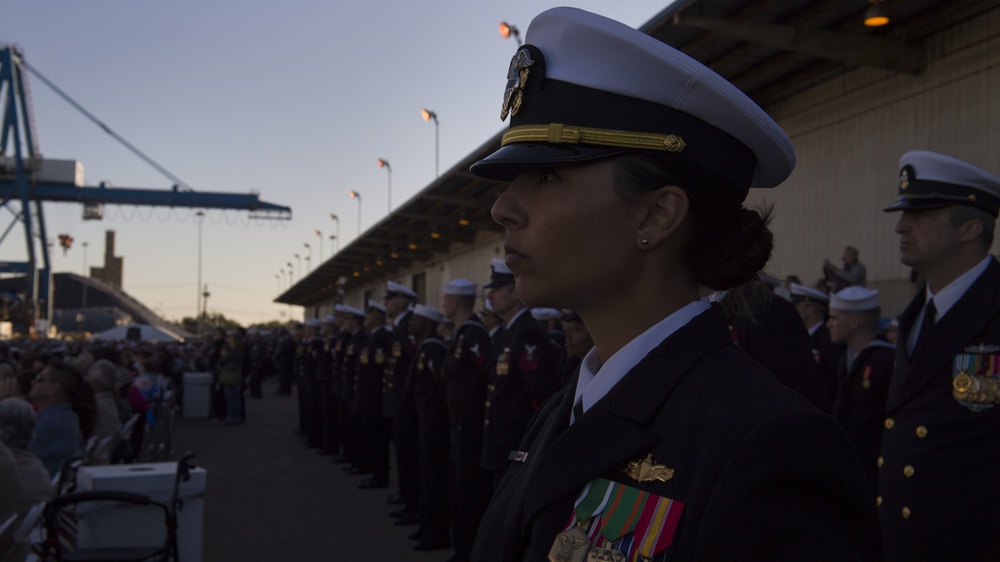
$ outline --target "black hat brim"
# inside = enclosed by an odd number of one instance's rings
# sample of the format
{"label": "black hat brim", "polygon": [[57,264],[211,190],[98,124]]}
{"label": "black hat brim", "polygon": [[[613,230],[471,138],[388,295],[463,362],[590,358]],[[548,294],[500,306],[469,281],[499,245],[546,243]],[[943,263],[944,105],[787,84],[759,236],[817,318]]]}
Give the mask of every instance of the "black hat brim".
{"label": "black hat brim", "polygon": [[908,210],[924,210],[935,209],[945,207],[952,205],[959,204],[959,202],[939,199],[902,199],[883,209],[884,212],[892,212]]}
{"label": "black hat brim", "polygon": [[567,165],[584,164],[624,154],[629,151],[619,148],[599,147],[587,145],[555,145],[539,143],[535,144],[511,144],[501,148],[486,158],[478,161],[471,166],[470,171],[479,177],[497,181],[513,181],[522,170],[542,164]]}

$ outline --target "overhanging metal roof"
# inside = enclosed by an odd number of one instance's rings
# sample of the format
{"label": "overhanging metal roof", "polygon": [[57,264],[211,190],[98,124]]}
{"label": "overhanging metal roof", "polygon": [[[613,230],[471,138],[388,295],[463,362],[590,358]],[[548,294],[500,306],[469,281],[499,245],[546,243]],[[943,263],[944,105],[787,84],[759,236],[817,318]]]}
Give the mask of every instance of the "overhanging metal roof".
{"label": "overhanging metal roof", "polygon": [[[735,84],[763,108],[864,65],[899,73],[918,74],[926,65],[926,39],[950,27],[1000,6],[1000,0],[886,0],[883,5],[891,20],[888,26],[867,29],[862,22],[869,0],[693,0],[672,4],[639,29],[695,58]],[[480,179],[467,171],[472,163],[499,149],[502,131],[474,151],[400,207],[276,298],[275,302],[309,307],[335,298],[342,287],[392,276],[399,270],[472,243],[478,235],[503,231],[490,217],[491,205],[505,184]]]}

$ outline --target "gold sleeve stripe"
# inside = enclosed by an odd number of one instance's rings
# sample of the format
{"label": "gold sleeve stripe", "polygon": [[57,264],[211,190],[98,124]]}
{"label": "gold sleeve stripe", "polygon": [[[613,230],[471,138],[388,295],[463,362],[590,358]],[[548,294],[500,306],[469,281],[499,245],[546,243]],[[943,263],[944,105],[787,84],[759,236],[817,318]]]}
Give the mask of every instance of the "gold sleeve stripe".
{"label": "gold sleeve stripe", "polygon": [[510,128],[502,137],[502,146],[514,143],[545,142],[556,144],[587,144],[635,149],[656,150],[671,152],[682,152],[687,145],[681,137],[671,134],[642,133],[594,128],[569,126],[562,124],[553,123],[546,125],[523,125]]}

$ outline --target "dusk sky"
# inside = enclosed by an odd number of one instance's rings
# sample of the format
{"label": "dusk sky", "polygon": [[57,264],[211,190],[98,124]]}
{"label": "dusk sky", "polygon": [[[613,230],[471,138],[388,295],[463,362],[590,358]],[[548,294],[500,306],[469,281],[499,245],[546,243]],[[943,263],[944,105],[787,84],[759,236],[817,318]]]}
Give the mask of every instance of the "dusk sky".
{"label": "dusk sky", "polygon": [[[562,3],[521,0],[397,2],[370,0],[365,2],[224,0],[207,2],[0,0],[0,42],[19,45],[27,61],[95,116],[198,192],[259,193],[262,200],[293,208],[293,220],[249,223],[246,212],[208,211],[203,227],[202,280],[211,293],[207,308],[246,324],[286,318],[288,307],[271,302],[289,283],[277,277],[290,261],[299,280],[298,253],[303,271],[315,267],[336,249],[337,224],[329,216],[338,215],[341,247],[358,235],[358,203],[347,195],[353,189],[362,194],[360,230],[368,229],[388,213],[388,174],[376,164],[383,157],[392,167],[392,206],[394,210],[435,179],[435,126],[420,118],[423,107],[437,112],[440,125],[440,171],[447,170],[503,128],[499,113],[507,66],[517,43],[498,34],[499,21],[509,21],[524,33],[535,14]],[[83,221],[80,204],[45,204],[48,238],[69,233],[76,241],[66,255],[56,246],[51,253],[55,271],[83,272],[85,266],[101,265],[106,229],[117,232],[116,254],[125,258],[124,289],[170,320],[196,314],[198,231],[193,209],[106,206],[104,221]],[[33,76],[28,79],[41,152],[47,158],[80,160],[89,186],[105,181],[115,187],[170,189],[173,182],[131,153]],[[613,2],[586,0],[571,4],[638,27],[663,10],[669,0]],[[23,261],[26,257],[21,225],[0,245],[0,260]],[[6,228],[13,215],[4,212],[0,228]]]}

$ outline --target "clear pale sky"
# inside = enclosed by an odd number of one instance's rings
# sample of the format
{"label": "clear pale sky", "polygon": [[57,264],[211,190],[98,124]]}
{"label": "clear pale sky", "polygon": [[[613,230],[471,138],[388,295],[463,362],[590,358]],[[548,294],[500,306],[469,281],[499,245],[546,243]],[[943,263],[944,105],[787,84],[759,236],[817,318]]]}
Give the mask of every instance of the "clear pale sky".
{"label": "clear pale sky", "polygon": [[[236,193],[259,191],[262,200],[293,208],[293,220],[249,223],[246,212],[208,211],[203,227],[202,281],[209,289],[208,311],[222,313],[246,325],[284,317],[288,308],[271,302],[288,284],[287,274],[279,281],[279,270],[293,263],[296,281],[305,270],[320,264],[321,232],[323,260],[331,258],[338,229],[329,214],[340,216],[340,244],[349,244],[358,234],[358,203],[347,195],[352,189],[361,193],[361,231],[369,228],[388,213],[388,173],[376,164],[383,157],[392,167],[392,205],[394,209],[428,185],[435,177],[435,127],[420,117],[422,107],[437,112],[440,124],[440,169],[442,173],[503,128],[499,115],[507,66],[517,43],[499,36],[498,22],[509,21],[524,33],[534,15],[560,2],[517,0],[431,0],[422,2],[286,0],[277,1],[0,0],[0,42],[19,45],[26,60],[77,102],[197,191]],[[117,232],[116,254],[125,258],[124,289],[170,320],[194,315],[197,306],[198,228],[191,209],[106,206],[104,221],[82,221],[82,206],[45,203],[48,238],[69,233],[76,241],[65,257],[58,245],[50,250],[55,271],[79,272],[102,263],[105,229]],[[115,187],[169,189],[173,183],[115,141],[36,79],[28,76],[41,153],[47,158],[80,160],[88,186],[104,181]],[[571,4],[638,27],[666,8],[670,0],[599,1],[583,0]],[[1,260],[24,261],[23,227],[18,225],[0,248]],[[0,229],[10,224],[10,213],[2,213]]]}

